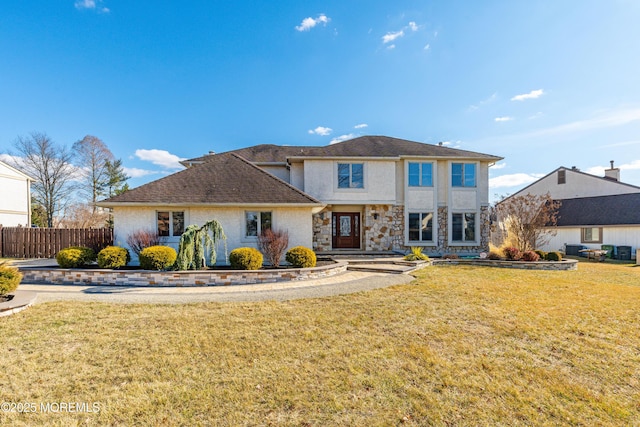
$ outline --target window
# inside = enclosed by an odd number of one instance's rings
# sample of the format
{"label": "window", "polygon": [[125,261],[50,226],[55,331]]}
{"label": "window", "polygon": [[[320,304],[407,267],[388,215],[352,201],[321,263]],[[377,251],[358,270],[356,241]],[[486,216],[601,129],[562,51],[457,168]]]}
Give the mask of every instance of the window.
{"label": "window", "polygon": [[364,188],[364,164],[360,163],[338,163],[338,188]]}
{"label": "window", "polygon": [[454,213],[452,216],[452,241],[457,242],[471,242],[476,240],[475,235],[475,213]]}
{"label": "window", "polygon": [[408,237],[409,241],[422,242],[433,242],[433,213],[409,213],[409,222],[408,220],[409,232]]}
{"label": "window", "polygon": [[566,182],[566,171],[564,170],[559,170],[557,174],[557,183],[560,184],[565,184]]}
{"label": "window", "polygon": [[452,187],[476,187],[476,163],[452,163]]}
{"label": "window", "polygon": [[176,211],[172,212],[168,211],[157,211],[157,231],[159,236],[181,236],[184,232],[184,211]]}
{"label": "window", "polygon": [[596,227],[591,227],[587,228],[581,228],[581,243],[602,243],[603,239],[602,238],[602,228]]}
{"label": "window", "polygon": [[272,228],[272,213],[267,211],[263,212],[257,212],[245,212],[245,237],[256,237],[264,230]]}
{"label": "window", "polygon": [[408,167],[408,178],[409,186],[420,186],[429,187],[433,186],[432,169],[432,163],[419,163],[409,162]]}

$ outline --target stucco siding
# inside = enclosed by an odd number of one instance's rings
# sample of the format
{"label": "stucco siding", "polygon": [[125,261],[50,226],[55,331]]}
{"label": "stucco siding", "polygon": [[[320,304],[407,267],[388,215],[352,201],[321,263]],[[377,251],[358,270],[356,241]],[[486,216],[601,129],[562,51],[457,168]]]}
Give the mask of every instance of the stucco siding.
{"label": "stucco siding", "polygon": [[268,165],[270,166],[259,165],[260,168],[271,174],[288,183],[290,183],[290,172],[286,166],[274,166]]}
{"label": "stucco siding", "polygon": [[304,191],[313,197],[326,203],[362,202],[373,203],[394,203],[396,199],[396,166],[394,161],[377,161],[353,159],[340,160],[340,163],[364,163],[364,189],[350,188],[344,189],[338,188],[337,175],[337,161],[331,160],[305,160],[304,169]]}
{"label": "stucco siding", "polygon": [[544,195],[549,193],[553,199],[566,199],[582,197],[593,197],[609,195],[636,193],[640,191],[639,189],[622,184],[619,182],[607,180],[566,169],[565,172],[565,184],[558,184],[558,171],[554,172],[522,190],[514,195],[523,195],[528,193],[536,195]]}
{"label": "stucco siding", "polygon": [[[185,211],[185,227],[192,224],[202,225],[210,220],[215,219],[221,223],[227,237],[227,247],[229,251],[239,247],[257,247],[257,239],[245,236],[245,211],[272,211],[273,228],[289,231],[289,247],[301,245],[312,248],[312,215],[311,208],[275,208],[267,206],[257,207],[201,208],[160,207],[120,207],[114,208],[114,241],[116,245],[127,247],[126,242],[127,237],[131,232],[142,229],[156,230],[156,211]],[[169,237],[165,244],[178,250],[179,237]],[[222,246],[220,246],[218,263],[225,263]],[[131,258],[135,258],[134,253]]]}

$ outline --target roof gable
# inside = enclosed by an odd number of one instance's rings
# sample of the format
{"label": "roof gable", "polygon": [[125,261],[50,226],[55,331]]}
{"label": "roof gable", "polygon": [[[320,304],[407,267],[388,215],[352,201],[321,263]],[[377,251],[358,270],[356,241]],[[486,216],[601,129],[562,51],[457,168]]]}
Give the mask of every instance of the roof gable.
{"label": "roof gable", "polygon": [[233,153],[224,153],[213,157],[205,162],[175,173],[100,202],[99,205],[104,206],[151,204],[158,205],[167,205],[248,204],[294,204],[317,205],[321,203],[312,197],[254,165],[245,159]]}

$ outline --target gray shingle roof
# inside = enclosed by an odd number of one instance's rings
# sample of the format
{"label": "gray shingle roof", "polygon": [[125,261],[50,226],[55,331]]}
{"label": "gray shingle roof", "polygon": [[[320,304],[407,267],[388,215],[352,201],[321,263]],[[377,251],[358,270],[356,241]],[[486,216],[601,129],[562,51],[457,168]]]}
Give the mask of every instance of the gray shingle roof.
{"label": "gray shingle roof", "polygon": [[[326,146],[281,146],[269,144],[263,144],[231,151],[228,153],[235,153],[254,163],[271,163],[284,162],[290,158],[321,157],[388,157],[411,156],[451,158],[470,158],[491,161],[497,161],[502,159],[501,157],[436,145],[417,142],[385,136],[364,136]],[[183,161],[184,164],[205,162],[216,156],[209,155]]]}
{"label": "gray shingle roof", "polygon": [[618,225],[640,225],[640,193],[626,194],[584,198],[566,199],[562,200],[562,204],[559,210],[558,226],[595,226]]}
{"label": "gray shingle roof", "polygon": [[186,205],[209,204],[296,204],[319,205],[319,201],[256,166],[234,153],[224,153],[213,156],[205,162],[141,186],[100,202],[100,206],[108,206],[132,204],[182,204]]}
{"label": "gray shingle roof", "polygon": [[497,161],[502,159],[501,157],[437,145],[423,143],[385,136],[364,136],[319,148],[310,152],[308,156],[345,157],[387,157],[410,156],[436,157],[453,158],[466,158],[483,159],[489,161]]}

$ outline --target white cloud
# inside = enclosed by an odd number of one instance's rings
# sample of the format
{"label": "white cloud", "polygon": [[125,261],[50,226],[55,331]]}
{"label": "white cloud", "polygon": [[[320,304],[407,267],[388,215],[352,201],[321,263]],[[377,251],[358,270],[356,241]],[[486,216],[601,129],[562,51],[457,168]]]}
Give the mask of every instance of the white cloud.
{"label": "white cloud", "polygon": [[489,104],[493,102],[497,99],[497,93],[494,93],[487,98],[483,100],[482,100],[476,104],[469,106],[469,110],[472,111],[476,110],[485,105]]}
{"label": "white cloud", "polygon": [[[640,170],[640,159],[638,160],[632,160],[631,162],[619,165],[614,164],[614,167],[620,169],[621,171],[630,170]],[[583,172],[598,176],[604,176],[605,169],[610,169],[610,164],[606,166],[594,166],[587,169]]]}
{"label": "white cloud", "polygon": [[103,0],[77,0],[74,5],[76,9],[80,10],[85,9],[97,10],[100,12],[107,13],[111,11],[106,7],[101,6]]}
{"label": "white cloud", "polygon": [[511,101],[523,101],[529,99],[534,99],[538,98],[544,94],[543,88],[538,90],[532,90],[531,92],[524,94],[517,95],[511,98]]}
{"label": "white cloud", "polygon": [[505,162],[499,162],[501,163],[497,163],[492,166],[491,165],[491,170],[495,170],[504,169],[507,165],[507,163]]}
{"label": "white cloud", "polygon": [[423,50],[429,50],[430,48],[430,44],[428,43],[424,46]]}
{"label": "white cloud", "polygon": [[388,50],[392,50],[396,48],[396,45],[394,44],[392,44],[387,47]]}
{"label": "white cloud", "polygon": [[354,128],[356,129],[360,129],[368,127],[368,124],[363,123],[361,124],[355,125]]}
{"label": "white cloud", "polygon": [[161,166],[167,169],[179,169],[184,167],[178,162],[185,159],[179,157],[164,150],[153,149],[149,150],[143,149],[139,149],[135,151],[135,156],[144,161],[148,161],[156,165]]}
{"label": "white cloud", "polygon": [[415,32],[416,31],[418,31],[419,27],[415,22],[411,21],[408,25],[411,30]]}
{"label": "white cloud", "polygon": [[123,167],[125,174],[131,178],[138,178],[159,173],[156,171],[146,170],[137,168],[133,168]]}
{"label": "white cloud", "polygon": [[489,179],[489,186],[493,189],[497,188],[514,187],[525,185],[529,184],[537,180],[543,176],[543,174],[536,174],[517,173],[513,174],[509,174],[496,177]]}
{"label": "white cloud", "polygon": [[302,20],[301,25],[294,27],[298,32],[308,31],[313,28],[318,24],[322,24],[325,26],[330,20],[330,18],[323,14],[321,14],[316,18],[308,17]]}
{"label": "white cloud", "polygon": [[343,135],[342,135],[335,138],[330,141],[330,144],[334,144],[351,139],[352,139],[356,136],[352,133],[347,134]]}
{"label": "white cloud", "polygon": [[504,116],[500,117],[496,117],[494,120],[496,122],[505,122],[513,120],[513,118],[508,116]]}
{"label": "white cloud", "polygon": [[314,134],[318,135],[325,136],[329,135],[333,130],[331,128],[320,126],[316,128],[308,131],[309,134]]}
{"label": "white cloud", "polygon": [[404,32],[405,31],[401,30],[400,31],[387,33],[387,34],[382,37],[383,43],[386,44],[404,36]]}
{"label": "white cloud", "polygon": [[605,128],[614,127],[625,125],[633,122],[640,121],[640,109],[622,109],[603,113],[590,119],[577,121],[553,127],[534,131],[520,136],[527,137],[536,137],[560,134],[572,133],[588,131]]}

